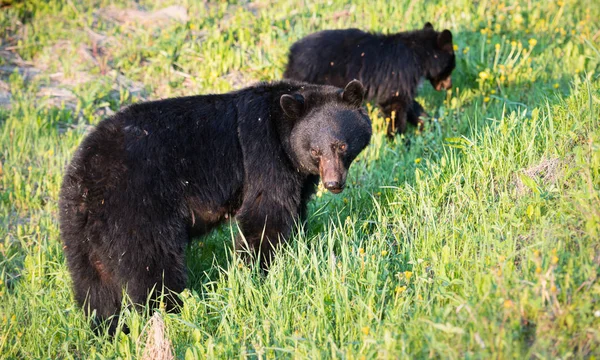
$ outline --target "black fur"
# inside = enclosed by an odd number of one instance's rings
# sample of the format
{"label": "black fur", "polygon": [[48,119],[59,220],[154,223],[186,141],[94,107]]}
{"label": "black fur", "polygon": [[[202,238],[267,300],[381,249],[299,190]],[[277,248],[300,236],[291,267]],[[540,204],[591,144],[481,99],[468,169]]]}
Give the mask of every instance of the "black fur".
{"label": "black fur", "polygon": [[428,22],[421,30],[402,32],[390,35],[374,34],[355,29],[321,31],[310,35],[296,42],[290,50],[287,68],[284,74],[284,78],[319,84],[342,86],[352,79],[359,79],[367,88],[367,99],[376,101],[387,117],[391,118],[394,111],[396,119],[388,124],[388,136],[392,136],[396,132],[405,133],[407,121],[415,125],[423,125],[418,117],[426,115],[421,105],[414,100],[421,77],[426,77],[437,90],[451,87],[451,73],[455,66],[455,60],[451,31],[436,32]]}
{"label": "black fur", "polygon": [[[191,235],[204,235],[230,215],[235,215],[251,251],[260,251],[263,268],[268,266],[273,248],[288,237],[296,221],[304,218],[307,202],[314,191],[320,175],[336,178],[339,182],[333,191],[343,188],[346,172],[352,161],[370,143],[371,121],[356,100],[364,91],[359,82],[353,82],[345,89],[286,81],[272,84],[261,84],[228,94],[186,97],[136,104],[101,122],[83,141],[66,170],[60,195],[60,226],[66,256],[74,284],[75,297],[89,315],[94,309],[101,321],[120,311],[123,288],[135,304],[144,304],[152,288],[157,296],[163,286],[169,290],[167,306],[171,310],[178,303],[173,293],[181,292],[187,284],[184,251]],[[235,247],[242,249],[244,244],[239,240]],[[114,320],[109,331],[114,332]]]}

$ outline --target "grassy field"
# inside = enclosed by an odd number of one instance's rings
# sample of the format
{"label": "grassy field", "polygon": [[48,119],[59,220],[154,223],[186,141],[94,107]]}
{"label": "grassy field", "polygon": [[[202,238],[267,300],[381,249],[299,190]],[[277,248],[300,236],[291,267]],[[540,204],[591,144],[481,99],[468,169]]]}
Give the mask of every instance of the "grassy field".
{"label": "grassy field", "polygon": [[562,358],[599,358],[600,350],[600,4],[594,0],[528,1],[390,1],[255,2],[137,1],[5,1],[0,20],[0,358],[140,358],[145,351],[149,314],[125,313],[123,317],[131,333],[96,337],[74,300],[57,227],[57,199],[64,167],[89,128],[124,106],[142,100],[234,90],[259,80],[281,79],[289,46],[301,37],[319,29],[354,27],[387,33],[421,27],[427,21],[453,32],[457,57],[453,90],[437,93],[425,82],[418,98],[435,118],[422,133],[409,129],[410,148],[400,136],[391,144],[384,139],[384,119],[372,104],[367,105],[375,130],[371,144],[352,166],[347,189],[340,195],[319,191],[311,203],[308,229],[295,235],[265,278],[231,257],[233,223],[196,242],[188,251],[190,281],[181,314],[162,314],[167,335],[163,340],[178,358]]}

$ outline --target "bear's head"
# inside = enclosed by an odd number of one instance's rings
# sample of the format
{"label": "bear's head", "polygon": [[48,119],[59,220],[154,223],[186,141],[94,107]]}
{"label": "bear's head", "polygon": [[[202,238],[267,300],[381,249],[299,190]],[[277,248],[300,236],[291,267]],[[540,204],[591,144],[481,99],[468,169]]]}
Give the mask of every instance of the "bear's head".
{"label": "bear's head", "polygon": [[455,57],[452,38],[452,33],[446,29],[441,32],[435,31],[432,24],[427,22],[423,28],[427,41],[422,45],[427,47],[426,54],[427,58],[425,62],[426,66],[425,76],[431,83],[437,91],[450,89],[452,86],[451,74],[455,67]]}
{"label": "bear's head", "polygon": [[353,80],[342,90],[329,86],[307,87],[295,93],[281,96],[280,105],[287,118],[293,122],[290,134],[289,146],[298,170],[306,174],[320,175],[323,184],[330,191],[337,194],[341,192],[345,185],[348,170],[352,162],[361,151],[369,144],[372,132],[370,119],[362,107],[365,90],[359,81]]}

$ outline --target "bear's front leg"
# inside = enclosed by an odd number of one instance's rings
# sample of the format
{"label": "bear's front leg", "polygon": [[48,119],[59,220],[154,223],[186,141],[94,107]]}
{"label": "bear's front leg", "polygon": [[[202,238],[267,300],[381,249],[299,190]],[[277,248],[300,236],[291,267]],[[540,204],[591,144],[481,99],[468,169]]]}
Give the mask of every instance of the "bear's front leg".
{"label": "bear's front leg", "polygon": [[262,271],[267,271],[274,257],[274,251],[289,237],[294,221],[299,220],[297,206],[291,206],[287,208],[280,203],[290,199],[284,199],[278,203],[274,201],[269,201],[266,195],[259,194],[253,202],[255,206],[246,208],[242,208],[236,217],[243,235],[236,240],[236,251],[241,254],[246,261],[254,261],[258,255],[259,261]]}
{"label": "bear's front leg", "polygon": [[402,99],[398,97],[394,97],[384,102],[379,104],[385,116],[388,120],[387,135],[389,139],[393,139],[396,133],[402,134],[406,132],[407,122],[407,104]]}
{"label": "bear's front leg", "polygon": [[423,118],[428,118],[429,116],[422,106],[417,101],[413,101],[412,105],[409,109],[407,113],[407,121],[412,124],[418,127],[420,131],[424,131],[424,122]]}

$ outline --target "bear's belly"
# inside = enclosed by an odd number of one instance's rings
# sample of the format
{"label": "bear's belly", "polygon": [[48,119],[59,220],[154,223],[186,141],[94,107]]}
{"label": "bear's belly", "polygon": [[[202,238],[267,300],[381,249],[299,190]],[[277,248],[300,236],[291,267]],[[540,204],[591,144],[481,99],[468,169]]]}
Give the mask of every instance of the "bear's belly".
{"label": "bear's belly", "polygon": [[209,203],[198,198],[192,198],[188,200],[189,208],[189,226],[190,236],[193,237],[202,236],[208,233],[221,223],[226,220],[234,216],[240,205],[241,201],[236,194],[231,200],[223,202],[222,204]]}

